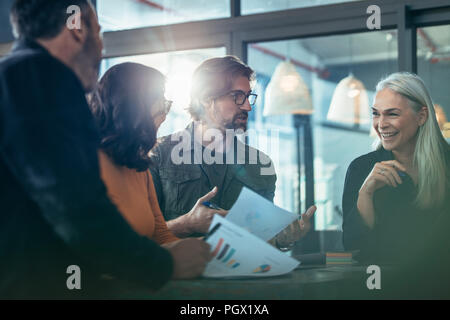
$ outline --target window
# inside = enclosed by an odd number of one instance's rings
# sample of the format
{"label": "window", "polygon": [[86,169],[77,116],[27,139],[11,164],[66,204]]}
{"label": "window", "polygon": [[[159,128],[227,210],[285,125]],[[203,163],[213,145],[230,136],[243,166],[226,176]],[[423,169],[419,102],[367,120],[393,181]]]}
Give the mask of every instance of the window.
{"label": "window", "polygon": [[450,127],[444,131],[444,124],[450,121],[450,93],[448,89],[450,81],[450,25],[442,25],[433,27],[417,28],[417,52],[418,74],[424,81],[429,91],[435,105],[437,114],[441,129],[450,142]]}
{"label": "window", "polygon": [[172,108],[166,119],[158,131],[158,136],[163,136],[184,129],[190,121],[190,116],[185,109],[189,103],[190,85],[191,76],[197,66],[206,59],[217,56],[222,56],[227,53],[224,47],[214,48],[171,52],[124,57],[112,58],[103,60],[101,71],[102,75],[109,68],[116,64],[127,62],[134,62],[143,64],[157,69],[167,76],[166,90],[166,98],[170,99],[174,101]]}
{"label": "window", "polygon": [[298,8],[317,6],[355,1],[360,1],[358,0],[242,0],[242,15],[255,14],[276,11]]}
{"label": "window", "polygon": [[188,1],[184,0],[97,0],[97,7],[100,23],[105,31],[114,31],[172,24],[193,21],[222,18],[230,16],[230,9],[229,0],[217,0],[213,1],[205,0],[192,0]]}
{"label": "window", "polygon": [[7,1],[3,0],[0,4],[0,43],[5,43],[13,41],[14,39],[10,22],[9,15],[10,11],[13,1],[9,0]]}
{"label": "window", "polygon": [[[365,123],[356,128],[348,123],[331,123],[327,118],[333,94],[338,83],[351,73],[364,84],[369,102],[368,109],[372,102],[376,84],[384,76],[397,70],[397,54],[396,31],[382,31],[376,32],[258,43],[248,45],[248,63],[257,73],[256,93],[261,97],[257,103],[249,127],[257,131],[257,136],[265,135],[268,129],[279,130],[279,150],[267,150],[265,144],[258,146],[256,138],[251,136],[248,142],[271,156],[278,176],[274,203],[293,212],[298,212],[297,197],[298,178],[297,173],[296,133],[291,115],[284,115],[263,117],[263,112],[265,105],[264,96],[266,88],[277,65],[285,58],[290,58],[309,89],[314,110],[311,120],[313,137],[315,201],[320,213],[316,217],[316,230],[340,230],[342,224],[341,205],[345,175],[350,162],[357,157],[371,151],[371,146],[374,138],[369,135],[371,119],[369,110],[365,110],[367,115]],[[302,166],[301,181],[301,191],[304,195],[305,185],[305,172]],[[305,199],[303,194],[301,198],[304,213]]]}

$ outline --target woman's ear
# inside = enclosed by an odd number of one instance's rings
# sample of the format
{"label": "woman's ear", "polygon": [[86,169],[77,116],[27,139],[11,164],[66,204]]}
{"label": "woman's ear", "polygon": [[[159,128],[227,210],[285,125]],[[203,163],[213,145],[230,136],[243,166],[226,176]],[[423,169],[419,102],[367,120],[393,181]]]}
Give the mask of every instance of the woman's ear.
{"label": "woman's ear", "polygon": [[418,113],[419,121],[419,126],[422,126],[427,121],[428,117],[428,108],[425,106],[423,106]]}

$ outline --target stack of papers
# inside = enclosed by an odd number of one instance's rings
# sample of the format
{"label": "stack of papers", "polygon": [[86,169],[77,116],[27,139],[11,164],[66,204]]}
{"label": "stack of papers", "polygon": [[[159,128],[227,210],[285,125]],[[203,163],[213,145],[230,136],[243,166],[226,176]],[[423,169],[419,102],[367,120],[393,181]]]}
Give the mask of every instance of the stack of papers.
{"label": "stack of papers", "polygon": [[345,252],[341,252],[337,253],[327,252],[326,255],[326,263],[327,265],[346,264],[352,264],[352,253]]}
{"label": "stack of papers", "polygon": [[267,242],[299,217],[294,214],[277,207],[271,202],[245,187],[235,204],[225,218],[215,215],[210,226],[210,231],[220,222],[220,226],[207,240],[211,247],[214,258],[208,263],[203,276],[208,277],[229,277],[233,278],[246,277],[260,277],[281,275],[290,272],[298,266],[299,262],[273,247]]}

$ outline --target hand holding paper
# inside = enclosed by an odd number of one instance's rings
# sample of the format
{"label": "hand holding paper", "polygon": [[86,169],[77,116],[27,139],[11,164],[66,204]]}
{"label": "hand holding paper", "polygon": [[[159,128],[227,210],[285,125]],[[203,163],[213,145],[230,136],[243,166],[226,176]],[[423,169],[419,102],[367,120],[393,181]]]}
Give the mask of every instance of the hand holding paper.
{"label": "hand holding paper", "polygon": [[310,220],[314,214],[316,210],[316,206],[311,206],[302,216],[301,220],[296,220],[286,228],[279,233],[276,237],[276,242],[278,247],[286,248],[290,248],[294,242],[298,241],[302,238],[308,233],[311,228],[311,224]]}
{"label": "hand holding paper", "polygon": [[226,217],[226,219],[245,229],[265,241],[267,241],[271,239],[290,224],[298,219],[297,215],[282,209],[274,205],[273,203],[247,188],[244,187],[238,199]]}
{"label": "hand holding paper", "polygon": [[207,266],[203,276],[208,277],[250,277],[273,276],[284,274],[289,272],[298,266],[299,262],[276,249],[254,235],[216,214],[211,224],[211,230],[219,223],[222,225],[206,240],[211,247],[213,257]]}

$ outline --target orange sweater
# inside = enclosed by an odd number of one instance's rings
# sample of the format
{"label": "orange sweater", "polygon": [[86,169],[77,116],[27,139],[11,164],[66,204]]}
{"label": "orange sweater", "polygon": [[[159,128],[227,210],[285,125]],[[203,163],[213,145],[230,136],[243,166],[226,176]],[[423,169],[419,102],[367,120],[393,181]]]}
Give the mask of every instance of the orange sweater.
{"label": "orange sweater", "polygon": [[159,244],[171,242],[178,240],[168,229],[159,206],[151,174],[148,170],[144,172],[137,172],[136,170],[121,166],[116,165],[102,150],[98,151],[101,177],[107,188],[109,198],[115,204],[126,220],[137,233],[143,236],[150,238]]}

